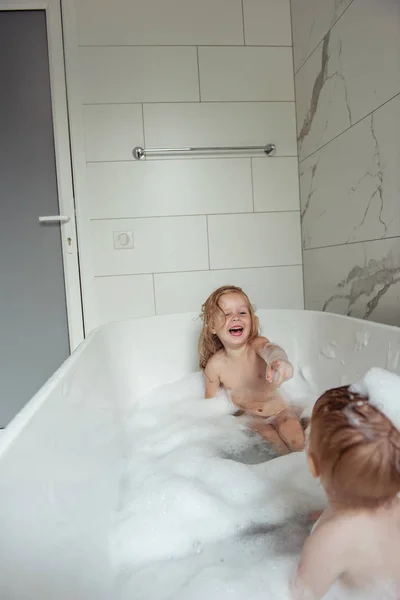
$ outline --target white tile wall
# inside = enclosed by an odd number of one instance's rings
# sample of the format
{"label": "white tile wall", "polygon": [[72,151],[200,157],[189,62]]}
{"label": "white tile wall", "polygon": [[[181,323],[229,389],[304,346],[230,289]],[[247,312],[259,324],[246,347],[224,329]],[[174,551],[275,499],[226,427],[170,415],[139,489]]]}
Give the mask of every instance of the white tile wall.
{"label": "white tile wall", "polygon": [[245,41],[247,45],[291,46],[292,42],[291,35],[290,10],[290,0],[243,0],[245,32]]}
{"label": "white tile wall", "polygon": [[212,45],[243,44],[242,0],[112,0],[80,0],[77,4],[77,19],[80,45],[193,45],[208,44]]}
{"label": "white tile wall", "polygon": [[305,298],[306,308],[335,312],[400,326],[400,178],[399,174],[400,142],[400,3],[396,0],[292,0],[293,33],[295,62],[299,69],[295,78],[299,142]]}
{"label": "white tile wall", "polygon": [[94,281],[96,297],[98,301],[97,306],[97,319],[94,326],[99,326],[109,322],[135,318],[138,317],[151,316],[155,314],[153,279],[151,274],[145,275],[131,275],[100,277],[96,277]]}
{"label": "white tile wall", "polygon": [[276,265],[300,265],[302,261],[301,252],[300,227],[300,217],[298,212],[266,213],[231,215],[216,215],[208,217],[209,244],[210,250],[210,264],[212,269],[220,269],[244,267],[252,267]]}
{"label": "white tile wall", "polygon": [[400,69],[399,65],[400,47],[400,2],[393,0],[354,0],[345,13],[330,32],[326,50],[325,67],[322,71],[323,47],[322,42],[307,62],[296,75],[296,103],[300,161],[400,92]]}
{"label": "white tile wall", "polygon": [[[222,158],[217,160],[201,159],[190,160],[144,161],[93,163],[87,165],[87,176],[91,218],[112,218],[201,214],[247,212],[253,210],[252,195],[251,167],[249,158]],[[264,158],[265,163],[270,159]]]}
{"label": "white tile wall", "polygon": [[[92,325],[125,318],[181,310],[197,310],[213,287],[231,281],[244,286],[258,306],[301,307],[303,295],[300,243],[298,182],[296,164],[297,152],[289,0],[113,0],[72,0],[76,5],[80,79],[74,93],[80,89],[83,129],[80,120],[72,130],[81,134],[85,149],[84,164],[74,164],[83,183],[77,187],[78,219],[87,218],[93,274],[84,274],[85,286],[91,286],[97,306],[85,305],[86,321]],[[143,161],[133,161],[132,150],[137,144],[149,148],[178,148],[196,146],[260,146],[275,142],[278,153],[271,160],[260,153],[150,157]],[[133,231],[134,248],[121,250],[113,247],[113,232]]]}
{"label": "white tile wall", "polygon": [[289,267],[273,267],[208,271],[179,273],[155,274],[155,290],[157,313],[163,314],[198,311],[199,313],[202,304],[213,290],[222,285],[235,285],[243,288],[249,296],[256,309],[273,308],[286,308],[299,309],[303,308],[303,275],[301,266],[293,266]]}
{"label": "white tile wall", "polygon": [[298,211],[300,207],[299,200],[299,192],[298,163],[297,158],[279,158],[275,157],[267,160],[264,158],[252,158],[252,164],[254,195],[254,201],[255,211],[265,212],[270,211]]}
{"label": "white tile wall", "polygon": [[302,224],[303,248],[311,248],[388,237],[400,236],[400,96],[397,96],[321,149],[301,163]]}
{"label": "white tile wall", "polygon": [[241,47],[199,47],[200,88],[201,101],[294,101],[294,91],[292,53],[291,47]]}
{"label": "white tile wall", "polygon": [[[99,221],[92,221],[91,225],[95,275],[116,275],[208,269],[208,258],[206,217],[197,217],[177,217],[138,219],[123,219]],[[113,249],[113,231],[121,232],[126,231],[133,232],[134,245],[133,249]]]}
{"label": "white tile wall", "polygon": [[319,43],[331,27],[347,8],[351,4],[352,0],[291,0],[292,19],[293,29],[293,41],[295,70],[297,71]]}
{"label": "white tile wall", "polygon": [[199,91],[196,48],[190,47],[165,47],[147,46],[145,47],[83,47],[80,50],[82,99],[85,104],[171,101],[199,101]]}
{"label": "white tile wall", "polygon": [[143,129],[142,104],[106,104],[104,105],[84,105],[83,110],[86,158],[88,162],[93,161],[132,160],[132,150],[135,145],[143,146]]}
{"label": "white tile wall", "polygon": [[203,103],[157,104],[144,104],[144,114],[146,138],[146,144],[150,147],[176,147],[199,146],[261,145],[270,142],[275,142],[277,146],[277,156],[297,156],[297,148],[294,103],[290,102],[278,103],[223,102],[209,103]]}
{"label": "white tile wall", "polygon": [[304,260],[305,305],[308,309],[321,310],[348,315],[360,318],[370,318],[371,320],[399,326],[400,286],[400,238],[387,240],[379,240],[304,251]]}

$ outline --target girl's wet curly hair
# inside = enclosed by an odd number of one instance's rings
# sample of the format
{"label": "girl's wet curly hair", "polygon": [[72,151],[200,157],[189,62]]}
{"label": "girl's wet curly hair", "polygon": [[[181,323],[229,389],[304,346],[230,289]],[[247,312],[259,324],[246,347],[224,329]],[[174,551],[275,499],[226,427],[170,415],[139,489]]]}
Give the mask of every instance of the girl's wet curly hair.
{"label": "girl's wet curly hair", "polygon": [[219,314],[226,318],[219,304],[221,297],[226,294],[235,293],[242,295],[248,306],[249,313],[251,318],[251,331],[248,341],[250,342],[256,338],[259,334],[258,329],[258,319],[255,314],[249,299],[245,292],[239,287],[227,285],[217,289],[210,295],[202,306],[201,314],[200,315],[203,321],[203,325],[199,341],[199,367],[204,370],[210,358],[219,350],[224,347],[217,335],[212,333],[217,315]]}

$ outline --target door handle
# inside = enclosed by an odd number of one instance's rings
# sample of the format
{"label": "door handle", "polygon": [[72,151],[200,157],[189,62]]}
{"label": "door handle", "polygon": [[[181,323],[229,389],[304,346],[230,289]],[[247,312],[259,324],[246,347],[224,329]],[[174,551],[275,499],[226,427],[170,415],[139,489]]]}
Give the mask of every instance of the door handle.
{"label": "door handle", "polygon": [[39,216],[38,219],[40,223],[55,223],[66,224],[71,222],[71,224],[67,226],[63,232],[63,246],[67,254],[73,254],[75,250],[73,244],[74,236],[71,219],[71,217],[64,215],[47,215],[45,216]]}
{"label": "door handle", "polygon": [[68,216],[60,215],[56,215],[50,216],[52,215],[48,216],[40,216],[39,218],[39,222],[45,222],[43,223],[50,222],[54,222],[65,223],[70,221],[70,217]]}

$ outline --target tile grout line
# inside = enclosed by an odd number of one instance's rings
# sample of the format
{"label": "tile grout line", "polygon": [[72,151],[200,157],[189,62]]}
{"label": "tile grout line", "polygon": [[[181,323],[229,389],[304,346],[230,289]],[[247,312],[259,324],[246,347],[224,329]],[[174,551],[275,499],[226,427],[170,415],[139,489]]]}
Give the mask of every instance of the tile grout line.
{"label": "tile grout line", "polygon": [[150,274],[152,275],[153,291],[154,309],[154,313],[157,314],[157,305],[156,301],[155,284],[155,275],[154,273]]}
{"label": "tile grout line", "polygon": [[244,4],[244,0],[241,0],[242,10],[242,18],[243,36],[243,46],[246,46],[245,33],[245,21]]}
{"label": "tile grout line", "polygon": [[298,192],[299,201],[300,221],[300,238],[301,250],[302,268],[303,298],[303,307],[306,308],[305,278],[304,267],[304,259],[303,236],[303,229],[301,215],[301,198],[300,175],[300,162],[298,142],[297,143],[298,117],[296,107],[297,106],[296,102],[297,94],[296,90],[295,73],[294,46],[294,33],[292,13],[292,0],[290,0],[289,5],[291,31],[292,45],[292,62],[293,76],[294,92],[295,114],[295,131],[296,135],[297,157],[297,170]]}
{"label": "tile grout line", "polygon": [[[158,101],[146,100],[142,101],[134,100],[125,100],[127,101],[107,102],[82,102],[82,106],[111,106],[120,105],[143,104],[147,104],[151,105],[158,104],[186,104],[195,105],[200,103],[199,100],[164,100]],[[282,100],[247,100],[202,100],[201,104],[290,104],[294,104],[294,100],[280,99]]]}
{"label": "tile grout line", "polygon": [[201,88],[200,75],[200,71],[199,52],[199,46],[196,46],[197,58],[198,79],[198,88],[199,98],[199,102],[202,102],[201,95]]}
{"label": "tile grout line", "polygon": [[298,69],[294,72],[295,77],[303,67],[321,44],[326,36],[335,26],[342,17],[345,14],[352,4],[354,0],[350,0],[352,1],[348,5],[343,12],[336,20],[326,32],[316,45],[314,48],[305,59]]}
{"label": "tile grout line", "polygon": [[[192,160],[192,161],[209,160],[227,160],[231,161],[249,159],[249,154],[244,153],[235,156],[225,155],[199,155],[191,157],[186,155],[171,157],[148,158],[149,161],[156,163],[167,161],[171,161],[180,162]],[[128,163],[136,162],[132,158],[130,159],[95,160],[86,160],[86,164],[105,164]],[[250,157],[255,158],[263,158],[266,160],[273,160],[276,158],[297,158],[297,155],[276,155],[273,157],[266,157],[262,155],[253,153]]]}
{"label": "tile grout line", "polygon": [[190,214],[166,215],[141,216],[127,217],[89,217],[89,220],[98,222],[109,221],[113,221],[145,219],[153,219],[176,218],[184,218],[216,216],[222,216],[233,215],[231,216],[262,214],[266,215],[271,214],[275,214],[300,213],[300,209],[296,209],[294,210],[266,211],[251,211],[231,212],[209,213],[194,213]]}
{"label": "tile grout line", "polygon": [[206,233],[207,243],[208,261],[208,266],[209,270],[211,270],[210,251],[209,234],[209,230],[208,215],[205,215],[206,219]]}
{"label": "tile grout line", "polygon": [[[213,48],[243,48],[244,43],[232,44],[208,44],[200,43],[198,44],[85,44],[79,44],[77,48],[193,48],[197,46]],[[291,45],[285,44],[248,44],[245,46],[256,48],[287,48]],[[243,0],[242,1],[243,6]]]}
{"label": "tile grout line", "polygon": [[316,149],[308,155],[300,160],[299,161],[299,165],[324,148],[347,132],[367,118],[393,100],[400,95],[400,91],[392,97],[387,100],[351,125],[321,146]]}
{"label": "tile grout line", "polygon": [[[143,139],[143,144],[144,148],[146,148],[145,131],[145,127],[144,108],[144,104],[142,101],[141,105],[142,117],[142,121]],[[109,161],[104,161],[107,162],[111,162]]]}
{"label": "tile grout line", "polygon": [[253,165],[253,159],[251,156],[250,161],[250,169],[251,179],[252,195],[252,199],[253,213],[255,213],[255,201],[254,184]]}
{"label": "tile grout line", "polygon": [[161,275],[174,275],[184,273],[205,273],[223,271],[251,270],[258,269],[269,269],[292,268],[302,267],[301,263],[292,263],[294,264],[268,265],[256,266],[226,267],[205,269],[173,271],[162,271],[151,273],[147,272],[133,273],[121,273],[102,275],[95,275],[94,279],[101,279],[109,277],[138,277],[152,275],[156,276]]}
{"label": "tile grout line", "polygon": [[354,245],[359,244],[371,243],[378,242],[383,242],[388,240],[392,240],[399,239],[400,241],[400,236],[389,236],[391,237],[376,238],[364,240],[354,241],[336,244],[329,244],[325,246],[320,246],[309,248],[304,248],[304,252],[312,251],[327,248],[334,248]]}

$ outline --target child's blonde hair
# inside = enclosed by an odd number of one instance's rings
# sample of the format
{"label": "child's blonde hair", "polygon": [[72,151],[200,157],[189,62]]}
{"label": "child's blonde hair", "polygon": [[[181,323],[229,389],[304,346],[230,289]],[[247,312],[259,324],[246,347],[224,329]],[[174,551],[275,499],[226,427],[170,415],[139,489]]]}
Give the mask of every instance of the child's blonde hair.
{"label": "child's blonde hair", "polygon": [[385,415],[371,405],[367,399],[349,391],[348,386],[328,390],[320,397],[314,407],[312,415],[308,449],[319,473],[327,477],[333,492],[338,501],[350,508],[376,508],[393,500],[400,491],[400,432]]}
{"label": "child's blonde hair", "polygon": [[199,341],[199,367],[204,370],[210,358],[219,350],[223,348],[222,343],[216,334],[211,333],[215,323],[215,319],[218,312],[225,318],[223,311],[219,304],[221,297],[226,294],[235,293],[242,295],[248,306],[249,313],[251,318],[251,329],[248,341],[250,342],[258,336],[258,319],[255,314],[249,299],[245,292],[239,287],[228,285],[217,289],[210,295],[202,306],[201,317],[203,321],[203,325]]}

